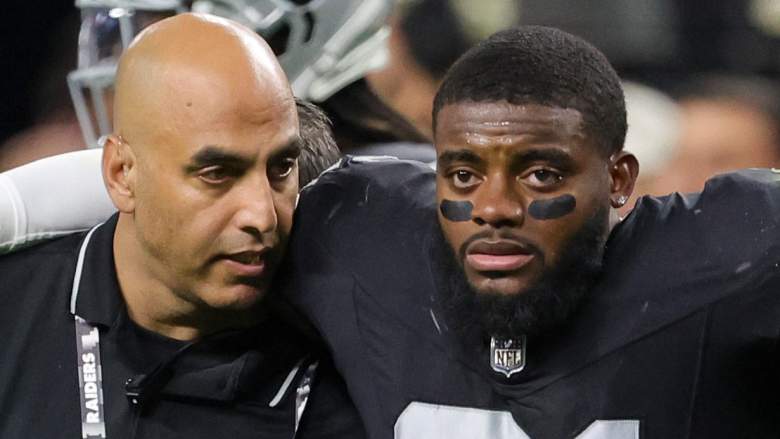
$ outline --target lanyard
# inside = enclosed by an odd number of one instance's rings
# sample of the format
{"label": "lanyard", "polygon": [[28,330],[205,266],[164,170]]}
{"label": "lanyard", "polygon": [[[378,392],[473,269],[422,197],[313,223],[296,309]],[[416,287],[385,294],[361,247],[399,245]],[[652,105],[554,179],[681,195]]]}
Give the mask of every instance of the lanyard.
{"label": "lanyard", "polygon": [[75,271],[70,306],[74,317],[77,355],[77,364],[79,383],[82,439],[101,438],[106,438],[105,420],[101,362],[99,342],[99,330],[74,313],[75,309],[87,245],[93,233],[100,225],[92,228],[85,237],[80,249]]}
{"label": "lanyard", "polygon": [[82,439],[95,438],[106,438],[104,407],[101,364],[99,342],[99,330],[85,321],[81,317],[75,316],[78,373],[79,379],[80,402],[82,433]]}
{"label": "lanyard", "polygon": [[[74,316],[80,400],[82,439],[107,439],[106,431],[102,379],[102,371],[99,341],[99,329],[75,314],[76,304],[87,247],[93,233],[102,223],[91,229],[87,234],[81,246],[78,256],[71,295],[70,306],[70,313]],[[295,419],[293,439],[297,433],[300,421],[308,401],[318,362],[314,362],[307,367],[297,385],[295,395]],[[283,384],[278,396],[281,398],[303,362],[303,359],[291,372],[288,380]],[[274,407],[278,402],[272,402],[268,405]]]}

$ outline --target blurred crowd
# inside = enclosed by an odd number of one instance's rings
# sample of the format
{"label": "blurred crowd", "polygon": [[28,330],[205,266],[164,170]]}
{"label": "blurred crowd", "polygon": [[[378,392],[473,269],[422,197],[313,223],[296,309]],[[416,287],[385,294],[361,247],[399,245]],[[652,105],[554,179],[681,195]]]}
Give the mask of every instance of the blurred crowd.
{"label": "blurred crowd", "polygon": [[[581,36],[605,52],[624,80],[629,122],[627,148],[639,157],[641,169],[636,195],[699,191],[708,177],[729,170],[750,167],[780,167],[780,0],[746,0],[719,2],[658,0],[648,1],[597,0],[586,2],[555,0],[400,0],[389,22],[388,61],[365,76],[366,86],[388,106],[404,117],[416,131],[400,140],[430,141],[432,96],[449,65],[471,45],[497,30],[517,24],[548,24]],[[28,22],[40,23],[39,29],[20,29],[20,35],[2,40],[6,91],[0,112],[0,172],[48,155],[85,148],[64,76],[75,67],[80,16],[70,0],[62,0],[62,6],[50,1],[48,12],[34,11],[30,6],[23,8],[31,17],[5,17],[5,33]],[[342,149],[350,153],[349,139],[338,139]],[[405,130],[397,125],[389,130]]]}

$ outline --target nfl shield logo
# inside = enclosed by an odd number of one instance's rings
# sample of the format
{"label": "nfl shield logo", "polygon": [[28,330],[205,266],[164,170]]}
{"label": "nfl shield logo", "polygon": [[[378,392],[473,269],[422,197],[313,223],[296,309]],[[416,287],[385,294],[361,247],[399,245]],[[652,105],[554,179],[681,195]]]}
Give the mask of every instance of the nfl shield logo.
{"label": "nfl shield logo", "polygon": [[524,368],[526,359],[526,337],[522,336],[518,338],[500,339],[491,336],[490,352],[492,369],[498,373],[502,373],[508,378],[513,374],[519,372]]}

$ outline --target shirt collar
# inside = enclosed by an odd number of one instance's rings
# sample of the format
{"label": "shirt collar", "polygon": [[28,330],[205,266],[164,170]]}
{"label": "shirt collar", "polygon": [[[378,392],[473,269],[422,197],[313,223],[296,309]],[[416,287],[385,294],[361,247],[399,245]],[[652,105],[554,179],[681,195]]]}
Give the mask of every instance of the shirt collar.
{"label": "shirt collar", "polygon": [[82,242],[83,249],[80,253],[81,267],[81,272],[79,277],[78,269],[74,278],[75,314],[90,323],[109,326],[113,323],[124,306],[124,302],[120,291],[116,273],[113,249],[113,238],[119,216],[118,212],[101,225],[97,226],[91,234],[87,234]]}

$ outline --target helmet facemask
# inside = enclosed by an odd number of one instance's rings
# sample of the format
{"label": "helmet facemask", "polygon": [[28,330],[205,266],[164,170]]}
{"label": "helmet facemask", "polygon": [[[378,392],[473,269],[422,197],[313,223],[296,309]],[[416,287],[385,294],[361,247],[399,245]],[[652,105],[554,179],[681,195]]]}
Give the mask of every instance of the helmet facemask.
{"label": "helmet facemask", "polygon": [[154,22],[186,10],[179,1],[167,0],[77,0],[76,4],[81,10],[82,20],[79,35],[77,68],[68,74],[67,79],[69,89],[79,123],[87,146],[91,148],[100,146],[99,138],[112,132],[111,113],[111,103],[113,99],[113,90],[118,58],[142,29]]}

